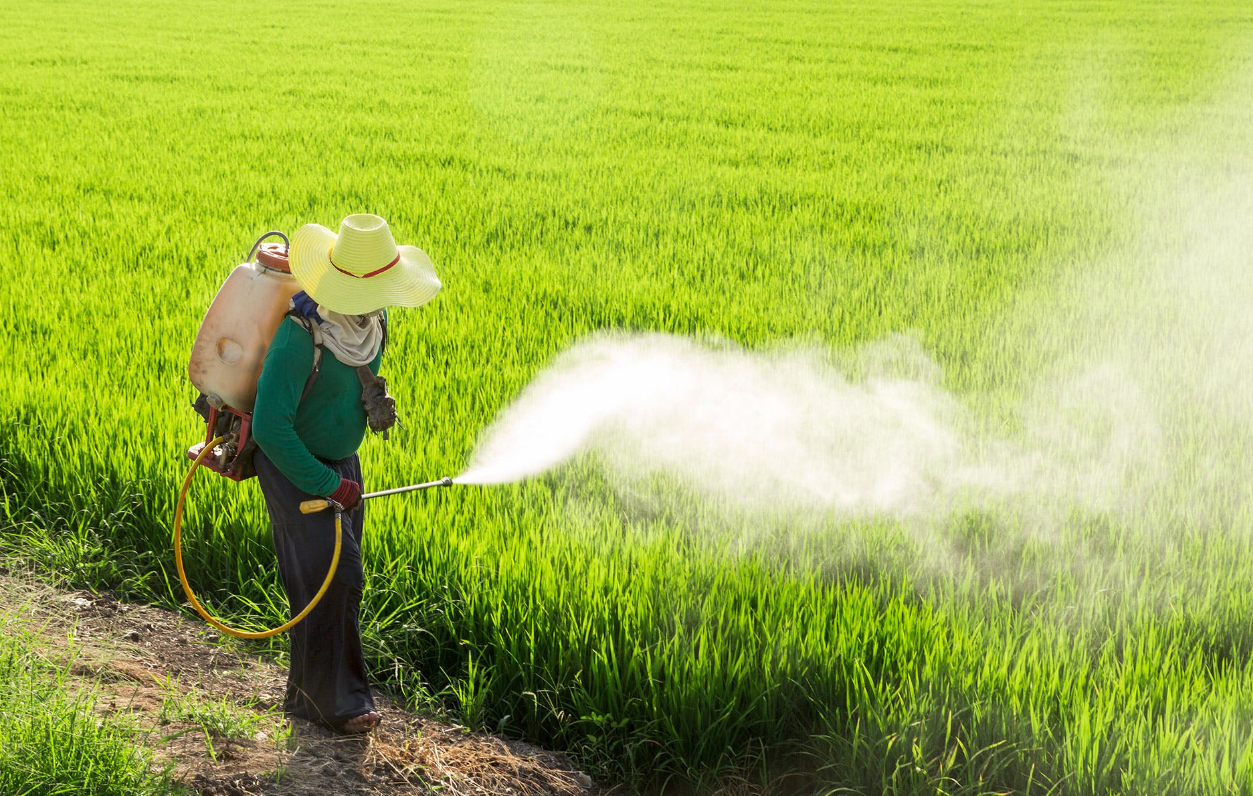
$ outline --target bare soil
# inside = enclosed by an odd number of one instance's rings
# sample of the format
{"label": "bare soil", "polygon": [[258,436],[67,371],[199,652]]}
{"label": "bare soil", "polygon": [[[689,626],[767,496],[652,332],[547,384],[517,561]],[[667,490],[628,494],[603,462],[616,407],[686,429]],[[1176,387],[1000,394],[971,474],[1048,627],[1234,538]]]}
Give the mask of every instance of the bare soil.
{"label": "bare soil", "polygon": [[[0,612],[35,635],[42,655],[69,669],[69,686],[94,689],[97,711],[123,715],[137,725],[161,765],[172,765],[177,780],[203,796],[365,796],[422,794],[598,796],[603,791],[563,755],[523,743],[466,731],[461,727],[407,711],[378,694],[382,725],[369,735],[344,737],[301,720],[290,720],[280,712],[287,672],[274,662],[215,632],[196,618],[158,608],[117,602],[111,595],[57,590],[24,578],[0,574]],[[215,706],[228,710],[231,716],[225,736],[201,714]],[[190,710],[169,709],[180,704],[193,706]]]}

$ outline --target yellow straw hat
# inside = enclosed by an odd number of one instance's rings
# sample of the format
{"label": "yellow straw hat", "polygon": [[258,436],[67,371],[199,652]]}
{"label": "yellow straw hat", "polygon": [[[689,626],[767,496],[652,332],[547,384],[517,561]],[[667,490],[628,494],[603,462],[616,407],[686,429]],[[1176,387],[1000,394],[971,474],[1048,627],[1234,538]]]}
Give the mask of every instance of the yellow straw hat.
{"label": "yellow straw hat", "polygon": [[349,315],[365,314],[390,306],[418,307],[430,301],[440,290],[441,284],[427,255],[415,246],[397,246],[385,220],[372,214],[352,214],[343,219],[338,234],[318,224],[306,224],[292,236],[289,257],[291,273],[308,295],[329,310]]}

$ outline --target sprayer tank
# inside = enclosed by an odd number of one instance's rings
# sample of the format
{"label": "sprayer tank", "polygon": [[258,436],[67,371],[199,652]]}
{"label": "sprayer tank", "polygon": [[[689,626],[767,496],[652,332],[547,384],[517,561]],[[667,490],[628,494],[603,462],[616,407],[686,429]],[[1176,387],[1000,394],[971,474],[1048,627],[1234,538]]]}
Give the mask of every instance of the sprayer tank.
{"label": "sprayer tank", "polygon": [[288,309],[290,298],[300,287],[287,270],[286,251],[276,245],[265,245],[258,252],[258,261],[241,264],[234,269],[217,293],[205,316],[193,345],[189,366],[190,380],[197,389],[209,396],[216,396],[227,405],[242,412],[251,412],[255,401],[257,384],[268,348]]}

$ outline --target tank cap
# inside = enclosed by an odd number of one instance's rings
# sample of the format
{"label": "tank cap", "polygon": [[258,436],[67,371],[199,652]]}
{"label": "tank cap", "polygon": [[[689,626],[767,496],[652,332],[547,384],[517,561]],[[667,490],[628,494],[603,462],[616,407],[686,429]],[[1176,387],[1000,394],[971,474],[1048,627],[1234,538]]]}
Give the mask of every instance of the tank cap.
{"label": "tank cap", "polygon": [[259,264],[265,267],[285,273],[290,273],[287,247],[277,243],[263,243],[258,246],[256,253],[256,259]]}

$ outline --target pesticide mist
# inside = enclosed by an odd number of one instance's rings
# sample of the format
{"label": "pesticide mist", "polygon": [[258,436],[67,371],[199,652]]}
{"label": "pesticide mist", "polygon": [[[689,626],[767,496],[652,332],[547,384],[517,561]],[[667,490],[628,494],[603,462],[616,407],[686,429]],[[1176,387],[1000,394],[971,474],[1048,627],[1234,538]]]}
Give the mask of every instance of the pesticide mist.
{"label": "pesticide mist", "polygon": [[840,519],[880,516],[907,522],[941,521],[959,511],[1008,508],[1023,525],[1051,535],[1073,510],[1098,512],[1116,521],[1139,515],[1148,529],[1196,522],[1235,524],[1251,501],[1248,485],[1253,476],[1242,452],[1253,425],[1252,331],[1253,277],[1247,262],[1253,247],[1253,199],[1247,171],[1216,176],[1176,164],[1171,179],[1158,178],[1137,200],[1141,228],[1098,262],[1076,264],[1072,288],[1041,303],[1025,293],[1012,317],[1030,319],[1030,329],[1001,341],[1009,361],[1047,355],[1053,366],[1034,374],[1009,410],[1010,421],[988,422],[986,395],[947,391],[942,370],[913,335],[897,334],[850,351],[791,346],[751,351],[725,341],[701,341],[659,334],[593,336],[565,351],[530,384],[487,432],[460,482],[485,484],[521,481],[590,454],[621,490],[638,490],[659,474],[678,481],[710,505],[795,512]]}
{"label": "pesticide mist", "polygon": [[[665,335],[595,337],[567,351],[531,384],[490,431],[460,483],[500,483],[520,480],[562,465],[581,453],[595,453],[620,486],[660,473],[670,475],[709,498],[748,509],[778,507],[820,510],[841,517],[885,515],[901,519],[933,517],[950,510],[1031,492],[1035,498],[1066,493],[1080,499],[1078,484],[1106,483],[1109,467],[1125,468],[1127,456],[1148,455],[1150,450],[1127,444],[1122,407],[1111,406],[1100,423],[1109,445],[1071,429],[1044,430],[1053,453],[982,435],[966,406],[942,387],[940,369],[913,337],[897,335],[866,347],[837,363],[827,351],[812,348],[753,353],[727,344],[709,345]],[[1114,441],[1122,452],[1115,463],[1108,458]]]}
{"label": "pesticide mist", "polygon": [[[568,351],[530,386],[490,433],[462,482],[488,483],[514,481],[546,471],[585,451],[597,451],[617,474],[627,476],[659,471],[671,473],[704,491],[738,502],[793,500],[831,508],[844,513],[880,511],[910,513],[928,509],[939,494],[981,480],[970,459],[961,408],[930,379],[872,378],[854,385],[814,350],[760,356],[730,347],[710,348],[677,337],[651,335],[592,339]],[[911,355],[929,371],[935,369],[914,345]]]}

